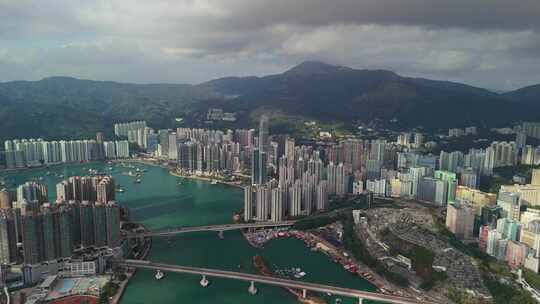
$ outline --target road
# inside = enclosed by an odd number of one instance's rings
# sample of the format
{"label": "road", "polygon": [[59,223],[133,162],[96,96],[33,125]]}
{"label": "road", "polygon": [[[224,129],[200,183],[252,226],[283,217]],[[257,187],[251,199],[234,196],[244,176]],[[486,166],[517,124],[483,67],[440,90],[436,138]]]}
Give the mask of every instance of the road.
{"label": "road", "polygon": [[353,289],[337,287],[314,283],[304,282],[252,274],[235,272],[213,269],[192,267],[155,263],[150,261],[130,260],[119,260],[113,262],[114,264],[129,267],[133,267],[141,269],[158,270],[166,272],[184,273],[198,275],[204,275],[208,277],[224,278],[266,284],[281,287],[312,291],[322,293],[329,293],[336,295],[358,299],[360,304],[364,300],[371,300],[380,301],[388,303],[405,304],[427,304],[431,303],[435,304],[435,302],[427,302],[414,299],[363,291]]}
{"label": "road", "polygon": [[261,222],[238,224],[209,225],[205,226],[181,227],[164,230],[152,231],[127,235],[128,238],[141,237],[160,237],[173,236],[179,234],[197,232],[211,231],[216,232],[221,232],[225,231],[246,229],[253,228],[269,228],[288,227],[293,225],[297,221],[286,221],[284,222]]}

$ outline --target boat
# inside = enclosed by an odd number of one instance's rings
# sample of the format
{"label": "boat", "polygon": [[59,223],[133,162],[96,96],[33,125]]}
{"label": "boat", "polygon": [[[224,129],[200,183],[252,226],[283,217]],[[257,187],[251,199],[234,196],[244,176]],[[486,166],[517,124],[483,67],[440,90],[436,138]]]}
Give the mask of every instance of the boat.
{"label": "boat", "polygon": [[295,278],[298,279],[303,278],[306,274],[306,273],[302,271],[303,272],[299,272],[294,275]]}
{"label": "boat", "polygon": [[126,191],[122,188],[118,188],[116,191],[122,193]]}
{"label": "boat", "polygon": [[212,185],[215,185],[219,182],[217,180],[213,179],[211,182]]}
{"label": "boat", "polygon": [[163,272],[161,270],[157,270],[155,277],[156,280],[160,280],[165,276]]}
{"label": "boat", "polygon": [[141,179],[139,178],[138,178],[133,182],[136,183],[141,183]]}
{"label": "boat", "polygon": [[294,278],[299,279],[303,278],[307,273],[301,270],[301,268],[298,268],[294,269],[293,267],[293,274]]}

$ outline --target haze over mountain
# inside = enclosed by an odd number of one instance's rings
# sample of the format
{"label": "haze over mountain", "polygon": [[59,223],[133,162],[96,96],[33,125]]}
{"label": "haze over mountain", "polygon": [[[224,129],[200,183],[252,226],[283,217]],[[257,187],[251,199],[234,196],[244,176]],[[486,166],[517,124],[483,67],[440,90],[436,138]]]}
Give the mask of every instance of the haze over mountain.
{"label": "haze over mountain", "polygon": [[214,80],[197,85],[169,84],[132,84],[102,81],[81,80],[67,77],[52,77],[37,81],[19,81],[0,83],[0,138],[13,137],[35,137],[40,136],[50,138],[90,136],[97,131],[111,132],[113,122],[144,119],[153,127],[171,127],[175,117],[202,118],[209,107],[220,107],[227,111],[238,112],[239,120],[235,126],[245,126],[250,124],[249,116],[253,111],[276,110],[289,115],[330,122],[337,121],[349,123],[359,120],[366,122],[379,118],[384,124],[395,118],[397,122],[390,126],[397,127],[423,126],[430,129],[465,126],[469,125],[486,126],[504,125],[519,120],[534,119],[540,104],[538,100],[540,85],[501,94],[459,83],[404,77],[388,70],[361,70],[315,62],[304,62],[281,74],[258,77],[229,77]]}

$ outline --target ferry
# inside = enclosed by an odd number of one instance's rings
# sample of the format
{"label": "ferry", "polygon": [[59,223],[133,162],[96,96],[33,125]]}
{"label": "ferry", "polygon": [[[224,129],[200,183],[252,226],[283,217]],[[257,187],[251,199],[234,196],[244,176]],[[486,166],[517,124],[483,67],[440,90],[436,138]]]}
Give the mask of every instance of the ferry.
{"label": "ferry", "polygon": [[165,276],[163,272],[160,270],[159,269],[156,273],[155,278],[156,280],[160,280],[163,279],[164,275]]}

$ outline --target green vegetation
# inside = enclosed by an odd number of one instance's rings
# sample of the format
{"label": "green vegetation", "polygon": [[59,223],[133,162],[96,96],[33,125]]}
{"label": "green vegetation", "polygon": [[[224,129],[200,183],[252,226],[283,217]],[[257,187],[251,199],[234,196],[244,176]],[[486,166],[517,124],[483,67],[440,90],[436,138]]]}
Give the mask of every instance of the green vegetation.
{"label": "green vegetation", "polygon": [[511,180],[509,180],[505,178],[497,176],[493,176],[489,177],[487,176],[483,176],[480,180],[480,185],[479,189],[482,191],[492,193],[498,193],[501,187],[501,185],[511,184]]}
{"label": "green vegetation", "polygon": [[341,219],[344,231],[343,238],[343,243],[345,248],[353,253],[355,258],[365,264],[390,281],[397,285],[405,287],[409,285],[409,282],[407,278],[397,273],[392,272],[385,268],[377,259],[373,258],[367,250],[362,240],[357,235],[354,230],[354,224],[351,212],[342,215]]}
{"label": "green vegetation", "polygon": [[305,230],[313,229],[328,225],[339,220],[342,220],[345,215],[351,212],[352,209],[363,209],[367,208],[367,204],[365,196],[355,196],[353,197],[349,197],[345,199],[334,197],[330,199],[328,210],[323,213],[313,215],[308,217],[298,218],[298,220],[293,227],[294,229]]}
{"label": "green vegetation", "polygon": [[519,289],[513,286],[501,283],[496,280],[489,275],[484,275],[483,279],[486,286],[488,288],[494,299],[496,304],[533,304],[537,303],[529,294],[527,291]]}
{"label": "green vegetation", "polygon": [[490,303],[487,301],[482,299],[476,298],[453,287],[448,289],[446,296],[451,300],[457,304],[485,304]]}
{"label": "green vegetation", "polygon": [[[442,220],[434,216],[434,220],[440,233],[447,238],[453,247],[474,258],[480,263],[480,268],[485,285],[492,295],[496,304],[532,304],[536,302],[527,291],[512,285],[499,282],[497,278],[502,278],[509,282],[513,282],[515,275],[510,272],[510,268],[504,263],[498,261],[492,257],[479,250],[478,246],[466,245],[457,239],[451,232],[447,230]],[[531,280],[540,285],[540,276],[530,273]],[[470,302],[455,302],[460,303],[472,303]]]}
{"label": "green vegetation", "polygon": [[433,269],[433,264],[435,256],[434,252],[427,248],[408,242],[397,237],[387,228],[380,233],[385,243],[391,244],[390,254],[394,256],[400,254],[411,259],[412,267],[417,275],[421,278],[422,282],[420,289],[429,290],[434,287],[437,282],[446,280],[448,276],[445,272],[438,272]]}
{"label": "green vegetation", "polygon": [[426,248],[418,246],[414,246],[412,250],[408,254],[412,261],[412,266],[418,276],[422,279],[422,283],[420,287],[425,290],[429,290],[435,285],[437,281],[444,281],[447,277],[446,273],[434,271],[433,267],[433,263],[435,255],[432,251]]}
{"label": "green vegetation", "polygon": [[407,278],[399,274],[387,270],[377,259],[373,258],[367,250],[362,240],[357,235],[354,230],[354,223],[350,209],[339,213],[321,215],[302,219],[294,225],[294,229],[305,230],[313,229],[327,225],[337,221],[341,221],[344,230],[343,239],[343,244],[345,248],[352,253],[355,258],[376,271],[378,273],[390,281],[400,286],[408,286],[409,283]]}
{"label": "green vegetation", "polygon": [[522,175],[526,177],[528,182],[530,182],[530,178],[532,173],[532,169],[540,168],[540,165],[519,165],[515,166],[510,166],[504,167],[494,168],[494,176],[490,177],[481,177],[480,190],[493,193],[498,193],[501,185],[514,184],[513,179],[513,175]]}
{"label": "green vegetation", "polygon": [[119,286],[115,283],[111,282],[107,282],[109,283],[106,283],[101,292],[98,302],[100,304],[105,304],[109,303],[109,298],[115,295],[118,290]]}
{"label": "green vegetation", "polygon": [[483,261],[489,261],[493,260],[493,258],[481,251],[477,246],[467,245],[457,239],[453,233],[447,229],[446,225],[441,218],[437,217],[438,216],[433,215],[433,221],[440,235],[446,238],[447,241],[454,247],[463,253],[470,256]]}
{"label": "green vegetation", "polygon": [[540,275],[533,272],[529,270],[525,269],[523,269],[522,272],[523,278],[534,288],[538,290],[540,290]]}
{"label": "green vegetation", "polygon": [[95,137],[95,132],[102,131],[111,134],[113,122],[140,119],[144,119],[154,127],[167,127],[176,126],[174,118],[186,113],[190,113],[196,100],[212,98],[215,94],[208,90],[187,85],[142,85],[82,80],[65,77],[53,77],[35,82],[13,82],[0,84],[0,120],[3,124],[0,128],[0,139],[28,137],[44,137],[49,139],[66,138]]}
{"label": "green vegetation", "polygon": [[532,173],[532,169],[539,168],[540,168],[540,165],[516,165],[518,166],[513,166],[494,168],[494,174],[498,175],[506,179],[511,180],[513,180],[512,179],[514,175],[519,174],[525,176],[530,180],[530,177]]}
{"label": "green vegetation", "polygon": [[[253,122],[249,118],[253,112],[262,109],[283,113],[284,117],[278,117],[271,127],[275,132],[297,133],[300,137],[311,134],[315,131],[330,131],[339,136],[347,134],[355,121],[369,122],[376,118],[383,125],[400,128],[424,126],[426,131],[441,128],[470,125],[486,125],[485,117],[489,117],[489,125],[507,125],[518,120],[537,120],[538,103],[523,104],[518,107],[501,96],[491,92],[461,84],[413,78],[402,77],[390,71],[376,70],[372,71],[348,69],[317,63],[304,63],[284,73],[267,77],[224,78],[197,85],[185,85],[165,84],[143,85],[98,81],[81,80],[65,77],[52,77],[40,81],[0,83],[0,140],[10,137],[38,137],[53,138],[90,137],[98,131],[104,131],[111,135],[112,122],[144,119],[154,128],[173,127],[178,125],[224,127],[253,127]],[[221,122],[205,123],[207,109],[215,107],[238,114],[238,122],[233,124]],[[306,119],[320,122],[316,129],[307,128],[303,123]],[[176,122],[177,117],[185,118],[182,122]],[[462,115],[465,107],[468,111],[467,115]],[[394,123],[389,123],[394,118],[398,120]]]}
{"label": "green vegetation", "polygon": [[326,215],[322,215],[324,216],[310,217],[301,219],[297,222],[294,224],[293,229],[302,230],[306,230],[313,229],[325,226],[335,222],[340,218],[336,216]]}

